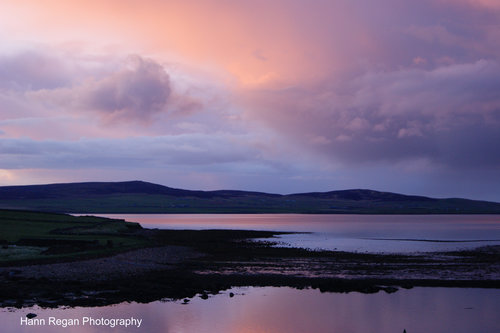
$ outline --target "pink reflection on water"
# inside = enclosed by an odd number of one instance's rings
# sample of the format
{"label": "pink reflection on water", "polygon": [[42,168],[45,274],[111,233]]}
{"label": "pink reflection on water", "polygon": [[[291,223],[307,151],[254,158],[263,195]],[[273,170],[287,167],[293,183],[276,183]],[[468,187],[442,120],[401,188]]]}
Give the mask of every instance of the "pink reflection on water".
{"label": "pink reflection on water", "polygon": [[[278,239],[284,246],[303,247],[317,249],[368,252],[407,252],[446,251],[471,248],[487,245],[500,245],[500,215],[315,215],[293,214],[114,214],[105,216],[139,222],[146,228],[177,229],[239,229],[312,232],[312,234],[282,235]],[[422,242],[422,240],[455,241],[453,242]]]}
{"label": "pink reflection on water", "polygon": [[[317,290],[299,290],[288,288],[249,288],[236,288],[205,300],[196,297],[186,305],[176,302],[155,302],[147,304],[123,303],[119,305],[97,308],[51,309],[24,309],[13,312],[0,311],[0,321],[2,325],[2,332],[36,332],[40,333],[57,332],[85,333],[110,332],[195,332],[200,333],[259,332],[280,333],[313,332],[321,333],[326,332],[352,333],[357,332],[402,332],[405,328],[408,333],[417,332],[443,332],[466,333],[474,332],[491,333],[500,331],[500,323],[497,316],[500,308],[500,290],[447,288],[416,288],[409,290],[401,290],[393,294],[382,293],[370,294],[350,293],[346,294],[330,293],[321,293]],[[132,316],[143,320],[141,327],[116,328],[80,326],[63,328],[35,327],[20,327],[19,318],[30,312],[36,312],[39,318],[47,318],[52,315],[61,318],[78,318],[85,316],[112,318],[126,318]],[[229,291],[236,293],[235,297],[229,297]]]}

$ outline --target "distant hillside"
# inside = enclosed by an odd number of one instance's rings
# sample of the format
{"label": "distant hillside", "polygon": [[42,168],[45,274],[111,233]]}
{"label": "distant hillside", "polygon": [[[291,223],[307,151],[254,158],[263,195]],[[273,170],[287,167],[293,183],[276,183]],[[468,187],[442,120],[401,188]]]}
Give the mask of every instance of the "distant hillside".
{"label": "distant hillside", "polygon": [[300,193],[287,195],[271,194],[267,193],[229,190],[209,191],[193,191],[173,188],[140,181],[130,181],[126,182],[96,182],[0,187],[0,208],[75,213],[300,213],[343,214],[500,214],[500,203],[453,198],[439,199],[360,189],[323,192]]}

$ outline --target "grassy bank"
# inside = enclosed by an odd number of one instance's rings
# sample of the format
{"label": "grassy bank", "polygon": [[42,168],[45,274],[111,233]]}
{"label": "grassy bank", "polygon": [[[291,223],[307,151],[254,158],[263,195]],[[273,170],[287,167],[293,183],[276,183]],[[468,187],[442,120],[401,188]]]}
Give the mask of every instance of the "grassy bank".
{"label": "grassy bank", "polygon": [[127,222],[122,220],[111,219],[89,216],[81,216],[77,217],[65,214],[59,214],[12,210],[0,210],[0,264],[28,262],[47,262],[62,259],[73,259],[110,254],[144,246],[148,243],[145,239],[137,234],[138,230],[142,229],[139,224]]}

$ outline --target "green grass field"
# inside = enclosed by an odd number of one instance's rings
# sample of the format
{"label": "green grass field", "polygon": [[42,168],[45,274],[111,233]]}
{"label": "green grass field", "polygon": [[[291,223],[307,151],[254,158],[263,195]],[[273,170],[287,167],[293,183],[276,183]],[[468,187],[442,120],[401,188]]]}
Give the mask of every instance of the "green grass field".
{"label": "green grass field", "polygon": [[110,219],[88,216],[75,217],[70,215],[10,210],[0,210],[0,263],[16,261],[44,261],[64,258],[68,259],[80,257],[104,255],[129,249],[145,246],[147,241],[133,233],[141,228],[137,223],[132,223],[121,220]]}

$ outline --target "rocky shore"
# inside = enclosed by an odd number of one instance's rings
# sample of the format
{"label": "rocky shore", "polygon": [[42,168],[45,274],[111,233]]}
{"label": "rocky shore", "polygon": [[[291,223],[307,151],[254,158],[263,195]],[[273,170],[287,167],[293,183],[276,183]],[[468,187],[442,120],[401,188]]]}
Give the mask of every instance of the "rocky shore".
{"label": "rocky shore", "polygon": [[146,248],[122,253],[108,257],[77,261],[78,262],[68,262],[45,264],[7,267],[0,267],[0,276],[9,280],[48,280],[56,282],[76,281],[85,282],[92,282],[111,281],[123,277],[132,277],[141,275],[156,271],[175,269],[177,264],[181,263],[201,255],[190,248],[179,246],[161,246],[163,247]]}
{"label": "rocky shore", "polygon": [[253,242],[252,238],[272,237],[275,233],[266,232],[219,230],[195,231],[150,230],[141,232],[151,241],[151,247],[139,249],[100,258],[42,264],[8,265],[0,268],[0,307],[21,307],[37,304],[45,307],[106,305],[125,301],[148,302],[167,298],[178,299],[213,293],[236,286],[287,286],[299,288],[318,288],[323,291],[340,292],[358,291],[368,293],[381,291],[394,292],[401,288],[410,288],[414,286],[434,286],[500,288],[500,246],[490,246],[471,251],[406,255],[386,254],[366,254],[331,251],[309,251],[304,249],[282,248],[273,247],[272,238],[267,242]]}

